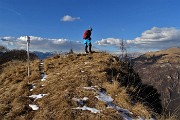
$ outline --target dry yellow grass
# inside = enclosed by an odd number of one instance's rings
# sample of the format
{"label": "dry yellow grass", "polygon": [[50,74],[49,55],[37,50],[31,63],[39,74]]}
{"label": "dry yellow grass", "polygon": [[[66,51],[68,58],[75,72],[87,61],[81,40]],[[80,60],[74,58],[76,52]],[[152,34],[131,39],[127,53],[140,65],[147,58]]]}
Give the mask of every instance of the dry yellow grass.
{"label": "dry yellow grass", "polygon": [[[18,120],[22,119],[26,119],[26,114],[31,110],[28,106],[28,104],[30,101],[28,97],[29,93],[29,88],[27,84],[27,64],[26,62],[16,61],[12,61],[1,65],[3,66],[2,71],[4,72],[0,73],[0,111],[0,118],[9,120],[10,119],[18,119]],[[37,66],[35,67],[31,67],[32,71],[37,70]],[[30,64],[33,64],[37,62],[38,61],[35,61]],[[35,76],[38,76],[39,78],[39,74]]]}
{"label": "dry yellow grass", "polygon": [[174,115],[170,115],[164,114],[160,116],[157,116],[157,119],[160,120],[178,120],[180,119],[176,116]]}
{"label": "dry yellow grass", "polygon": [[[93,53],[92,55],[76,54],[72,54],[61,56],[55,56],[44,60],[43,63],[45,74],[47,74],[47,78],[46,81],[40,81],[39,66],[40,61],[36,60],[31,63],[31,70],[30,83],[36,86],[33,91],[29,91],[27,84],[27,64],[24,62],[11,62],[6,64],[4,68],[2,73],[0,73],[0,104],[0,118],[7,119],[13,118],[20,120],[50,120],[48,119],[57,120],[119,120],[123,119],[121,115],[115,110],[107,107],[107,103],[101,101],[96,98],[98,90],[105,89],[107,94],[111,96],[114,100],[113,102],[119,106],[125,109],[129,109],[135,115],[132,117],[142,116],[146,118],[149,118],[151,111],[146,107],[139,103],[132,105],[129,97],[126,92],[126,88],[120,87],[118,82],[116,80],[114,75],[116,71],[112,70],[119,70],[120,64],[115,57],[109,54],[103,53]],[[93,108],[100,110],[100,113],[93,113],[87,110],[83,111],[84,110],[73,109],[78,107],[82,107],[84,105]],[[33,94],[48,94],[41,99],[39,99],[34,102],[28,96]],[[73,100],[74,98],[81,99],[85,97],[89,98],[82,105],[77,102]],[[39,106],[39,110],[33,111],[28,105],[33,102]],[[93,85],[96,90],[88,90],[83,87],[92,87]],[[17,66],[15,67],[9,67],[11,66]]]}
{"label": "dry yellow grass", "polygon": [[103,84],[103,88],[106,88],[108,94],[110,94],[114,99],[121,91],[120,86],[118,82],[116,81],[114,81],[114,82],[110,84],[109,82],[104,82]]}
{"label": "dry yellow grass", "polygon": [[106,88],[107,92],[108,93],[113,97],[116,104],[125,109],[127,109],[131,111],[134,115],[135,116],[142,116],[144,118],[149,118],[150,120],[151,116],[151,112],[150,109],[147,109],[149,108],[140,103],[137,103],[133,105],[132,106],[131,101],[129,97],[126,92],[126,88],[122,87],[120,87],[118,82],[116,81],[115,80],[112,84],[108,83],[109,82],[104,83],[104,88]]}
{"label": "dry yellow grass", "polygon": [[150,52],[145,54],[147,57],[160,56],[162,55],[162,59],[161,57],[157,62],[158,63],[163,63],[167,62],[180,63],[180,48],[173,47],[175,48],[170,48],[166,50],[163,50],[155,52]]}
{"label": "dry yellow grass", "polygon": [[[34,90],[34,92],[39,93],[48,93],[47,97],[43,99],[38,101],[38,103],[42,108],[34,115],[41,119],[40,113],[43,114],[56,113],[58,112],[58,114],[51,114],[51,117],[58,119],[88,119],[90,120],[93,119],[99,120],[103,118],[112,119],[122,119],[119,114],[115,111],[107,107],[106,103],[99,101],[95,96],[98,94],[92,90],[84,90],[83,87],[93,86],[97,86],[97,90],[102,88],[106,89],[108,94],[115,98],[119,96],[120,101],[119,102],[128,100],[128,96],[119,86],[117,81],[110,84],[107,79],[107,69],[112,68],[117,68],[121,65],[116,59],[116,58],[108,54],[102,53],[95,53],[90,56],[81,54],[74,54],[63,56],[57,56],[44,60],[44,69],[48,76],[47,78],[47,82],[44,83],[46,87],[42,89]],[[71,99],[74,98],[82,98],[86,97],[90,98],[87,100],[85,105],[92,108],[95,108],[102,111],[101,113],[97,114],[92,113],[89,111],[75,110],[71,109],[78,107],[78,104]],[[130,102],[126,102],[127,105],[123,105],[120,107],[131,106]],[[115,99],[116,102],[119,99]]]}

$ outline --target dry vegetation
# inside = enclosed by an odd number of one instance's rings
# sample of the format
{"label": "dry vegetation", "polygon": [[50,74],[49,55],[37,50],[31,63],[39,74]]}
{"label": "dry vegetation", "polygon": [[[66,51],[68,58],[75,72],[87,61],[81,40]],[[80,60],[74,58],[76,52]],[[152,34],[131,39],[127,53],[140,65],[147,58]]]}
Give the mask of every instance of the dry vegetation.
{"label": "dry vegetation", "polygon": [[[29,88],[27,84],[27,66],[26,62],[18,61],[11,61],[1,65],[0,80],[0,118],[3,119],[8,120],[15,119],[19,120],[20,119],[25,119],[25,115],[31,110],[28,106],[28,104],[30,101],[28,97],[29,94],[30,96],[29,89]],[[39,72],[38,69],[37,65],[36,67],[32,67],[32,74]],[[39,80],[39,74],[37,75],[32,77],[31,79],[35,80]],[[35,61],[30,64],[35,64],[39,61]]]}
{"label": "dry vegetation", "polygon": [[171,48],[169,49],[155,52],[151,52],[139,57],[134,60],[135,62],[134,68],[139,74],[142,80],[142,82],[147,84],[152,85],[156,88],[161,95],[162,104],[164,109],[163,110],[164,114],[168,115],[171,118],[176,118],[180,117],[180,48]]}
{"label": "dry vegetation", "polygon": [[[97,90],[104,90],[110,95],[114,98],[114,102],[118,105],[124,108],[132,111],[134,115],[133,117],[141,116],[149,118],[151,113],[145,106],[137,102],[136,104],[132,105],[131,101],[126,92],[124,87],[120,87],[120,85],[115,79],[112,75],[108,76],[107,70],[114,69],[119,69],[120,65],[119,61],[117,61],[117,58],[105,53],[95,53],[90,56],[79,54],[71,54],[63,56],[57,56],[44,60],[44,68],[45,72],[48,76],[46,81],[43,83],[45,87],[38,88],[32,91],[35,95],[41,93],[49,95],[44,97],[44,98],[37,101],[37,103],[42,108],[33,114],[33,119],[66,119],[70,120],[76,119],[78,120],[87,119],[91,120],[92,119],[98,120],[107,119],[109,120],[122,119],[121,115],[115,110],[111,108],[107,108],[107,104],[99,100],[94,96],[98,94],[94,91],[84,89],[84,87],[93,86],[97,86]],[[89,98],[85,103],[86,106],[94,108],[102,111],[98,114],[92,113],[89,111],[85,111],[74,109],[80,105],[71,99],[76,98],[82,98],[87,97]]]}
{"label": "dry vegetation", "polygon": [[[104,53],[93,53],[92,55],[78,54],[59,55],[43,60],[44,73],[48,75],[46,81],[41,81],[40,74],[39,65],[40,61],[36,60],[31,63],[31,68],[30,83],[36,86],[33,91],[29,91],[29,86],[31,86],[27,84],[27,66],[26,62],[14,61],[2,64],[3,67],[0,73],[0,119],[15,120],[13,119],[20,120],[93,120],[121,120],[123,119],[120,113],[115,110],[111,108],[107,107],[107,103],[100,101],[96,98],[97,92],[94,90],[88,90],[83,87],[88,87],[93,86],[99,91],[104,91],[114,99],[114,103],[119,106],[132,112],[134,114],[130,117],[136,118],[139,116],[149,119],[154,112],[152,108],[148,107],[147,101],[140,96],[132,100],[133,94],[138,96],[137,92],[141,90],[142,84],[139,86],[137,85],[140,81],[137,75],[132,71],[134,70],[129,71],[126,66],[118,61],[118,58],[108,54]],[[99,113],[92,113],[86,110],[85,111],[76,109],[73,108],[83,106],[77,102],[72,99],[76,98],[80,99],[85,97],[90,98],[82,104],[102,111]],[[33,94],[48,94],[42,98],[35,101],[27,97]],[[35,102],[40,108],[40,109],[34,112],[28,105]],[[134,85],[134,83],[128,84],[133,81],[125,82],[119,82],[123,79],[126,80],[130,80],[131,77],[135,79],[138,78],[138,83]],[[131,96],[127,95],[131,93]],[[129,72],[131,74],[129,77]],[[140,100],[139,98],[144,99]],[[153,88],[150,89],[154,90]],[[142,90],[146,91],[145,89]]]}
{"label": "dry vegetation", "polygon": [[146,54],[145,55],[147,61],[147,58],[152,58],[157,61],[154,62],[159,63],[180,63],[180,48],[174,48],[176,47],[168,49],[155,52],[150,52]]}

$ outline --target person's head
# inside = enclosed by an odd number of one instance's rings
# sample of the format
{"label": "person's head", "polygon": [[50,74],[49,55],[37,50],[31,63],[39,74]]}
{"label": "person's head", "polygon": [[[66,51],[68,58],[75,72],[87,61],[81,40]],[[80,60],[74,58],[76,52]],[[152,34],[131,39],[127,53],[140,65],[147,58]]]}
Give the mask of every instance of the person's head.
{"label": "person's head", "polygon": [[92,31],[93,30],[91,26],[89,26],[89,30]]}

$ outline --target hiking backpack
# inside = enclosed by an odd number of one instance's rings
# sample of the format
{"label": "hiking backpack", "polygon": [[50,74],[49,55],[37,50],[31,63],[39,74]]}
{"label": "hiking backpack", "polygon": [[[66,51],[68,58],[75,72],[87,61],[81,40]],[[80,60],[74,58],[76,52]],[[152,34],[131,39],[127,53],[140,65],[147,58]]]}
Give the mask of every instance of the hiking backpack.
{"label": "hiking backpack", "polygon": [[83,35],[83,39],[88,39],[90,36],[91,35],[91,31],[90,30],[86,30]]}

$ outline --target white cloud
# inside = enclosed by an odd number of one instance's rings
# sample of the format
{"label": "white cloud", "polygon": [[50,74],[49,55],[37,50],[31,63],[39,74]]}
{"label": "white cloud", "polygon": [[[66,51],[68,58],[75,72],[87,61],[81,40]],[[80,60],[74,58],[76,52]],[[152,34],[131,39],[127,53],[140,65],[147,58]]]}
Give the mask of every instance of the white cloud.
{"label": "white cloud", "polygon": [[[180,29],[172,28],[174,27],[168,28],[162,28],[154,27],[149,30],[144,31],[141,35],[141,36],[136,38],[132,40],[125,40],[126,47],[131,48],[129,49],[143,50],[141,49],[149,51],[150,50],[157,50],[166,49],[172,47],[180,47]],[[108,39],[103,39],[96,42],[97,45],[102,46],[111,46],[113,45],[116,50],[119,45],[120,45],[121,39],[111,38],[106,38]]]}
{"label": "white cloud", "polygon": [[0,41],[1,45],[2,45],[6,47],[11,46],[11,47],[15,45],[13,44],[17,41],[15,40],[16,38],[15,37],[7,36],[5,37],[0,37]]}
{"label": "white cloud", "polygon": [[7,36],[5,37],[0,37],[1,40],[4,41],[10,41],[15,39],[15,37]]}
{"label": "white cloud", "polygon": [[[75,51],[82,51],[84,47],[83,47],[84,45],[78,41],[72,41],[65,39],[54,39],[38,37],[34,36],[30,36],[30,50],[35,51],[35,50],[42,51],[68,51],[72,48]],[[22,36],[17,38],[13,37],[2,37],[5,38],[9,38],[9,41],[0,41],[6,43],[8,42],[7,46],[10,50],[11,48],[20,49],[26,49],[26,43],[27,45],[26,38],[25,36]],[[10,43],[14,43],[11,45],[10,47]]]}
{"label": "white cloud", "polygon": [[61,18],[61,21],[67,22],[71,22],[77,20],[81,19],[79,18],[81,17],[73,17],[69,15],[65,15],[65,16]]}
{"label": "white cloud", "polygon": [[180,30],[175,28],[163,28],[153,27],[152,29],[144,31],[141,36],[136,38],[133,40],[129,40],[126,42],[132,45],[137,46],[138,46],[138,45],[142,47],[158,49],[165,49],[171,47],[176,47],[180,46]]}
{"label": "white cloud", "polygon": [[53,40],[53,43],[59,45],[59,44],[63,44],[69,40],[66,39],[56,39],[58,40]]}
{"label": "white cloud", "polygon": [[123,39],[110,38],[106,38],[108,39],[103,39],[99,41],[96,42],[97,45],[101,45],[105,46],[110,45],[114,45],[119,46],[122,40]]}

